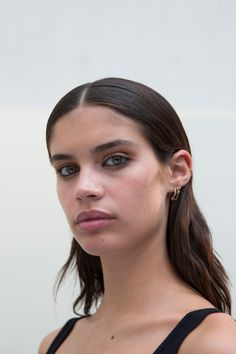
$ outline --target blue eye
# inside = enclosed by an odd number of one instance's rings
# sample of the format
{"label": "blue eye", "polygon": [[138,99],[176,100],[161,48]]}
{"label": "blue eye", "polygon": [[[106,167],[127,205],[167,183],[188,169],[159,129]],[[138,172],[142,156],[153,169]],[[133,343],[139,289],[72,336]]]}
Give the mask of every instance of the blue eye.
{"label": "blue eye", "polygon": [[120,155],[114,155],[110,157],[105,161],[104,165],[107,166],[116,166],[123,165],[128,162],[129,159],[127,157]]}
{"label": "blue eye", "polygon": [[78,167],[71,165],[67,165],[69,166],[64,166],[58,169],[56,172],[63,177],[68,177],[72,175],[77,172],[78,172]]}

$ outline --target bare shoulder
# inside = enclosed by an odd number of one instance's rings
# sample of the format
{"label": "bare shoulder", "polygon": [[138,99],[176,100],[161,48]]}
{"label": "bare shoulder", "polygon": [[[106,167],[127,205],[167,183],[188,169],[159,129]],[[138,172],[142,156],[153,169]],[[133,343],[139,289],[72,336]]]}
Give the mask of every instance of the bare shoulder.
{"label": "bare shoulder", "polygon": [[191,354],[235,354],[236,350],[236,323],[231,316],[223,313],[215,313],[206,317],[202,323],[189,335],[183,343],[180,354],[186,354],[191,352]]}
{"label": "bare shoulder", "polygon": [[41,342],[39,347],[38,354],[46,354],[47,351],[49,347],[53,341],[56,337],[59,332],[60,332],[61,328],[56,330],[55,330],[47,335]]}

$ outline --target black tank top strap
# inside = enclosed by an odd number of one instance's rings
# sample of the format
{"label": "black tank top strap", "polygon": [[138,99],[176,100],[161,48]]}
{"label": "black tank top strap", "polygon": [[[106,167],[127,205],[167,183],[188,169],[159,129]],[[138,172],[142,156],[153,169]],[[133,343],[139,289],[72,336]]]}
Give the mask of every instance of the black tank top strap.
{"label": "black tank top strap", "polygon": [[[177,354],[178,351],[182,343],[189,333],[193,331],[209,314],[213,313],[222,312],[215,308],[210,308],[208,309],[202,309],[193,311],[185,315],[182,319],[171,332],[156,350],[153,354]],[[55,354],[57,350],[71,332],[76,322],[86,316],[81,317],[73,318],[66,322],[66,323],[59,332],[51,344],[46,354]]]}
{"label": "black tank top strap", "polygon": [[172,331],[155,351],[153,354],[177,354],[180,347],[184,340],[188,335],[191,332],[210,314],[214,313],[221,312],[221,311],[215,308],[209,308],[205,309],[195,310],[186,314],[183,318]]}
{"label": "black tank top strap", "polygon": [[67,321],[63,327],[61,329],[51,344],[46,353],[47,354],[54,354],[70,333],[72,330],[76,322],[81,319],[88,316],[83,316],[81,317],[73,318]]}

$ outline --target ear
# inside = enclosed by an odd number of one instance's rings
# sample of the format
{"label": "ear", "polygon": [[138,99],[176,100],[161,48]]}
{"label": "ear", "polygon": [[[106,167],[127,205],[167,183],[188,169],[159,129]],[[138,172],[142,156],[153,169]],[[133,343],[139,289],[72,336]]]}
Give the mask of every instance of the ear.
{"label": "ear", "polygon": [[185,150],[180,150],[174,154],[171,159],[169,163],[170,169],[170,188],[177,187],[183,187],[190,179],[192,175],[192,159],[190,154]]}

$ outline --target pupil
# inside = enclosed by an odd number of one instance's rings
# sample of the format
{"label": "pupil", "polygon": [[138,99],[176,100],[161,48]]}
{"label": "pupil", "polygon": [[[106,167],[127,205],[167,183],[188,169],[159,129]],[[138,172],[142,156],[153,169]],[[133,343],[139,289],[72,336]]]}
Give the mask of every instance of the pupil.
{"label": "pupil", "polygon": [[69,174],[74,172],[74,168],[75,167],[72,166],[68,167],[67,171],[68,173]]}
{"label": "pupil", "polygon": [[121,157],[117,156],[115,157],[114,158],[114,162],[117,163],[121,162]]}

